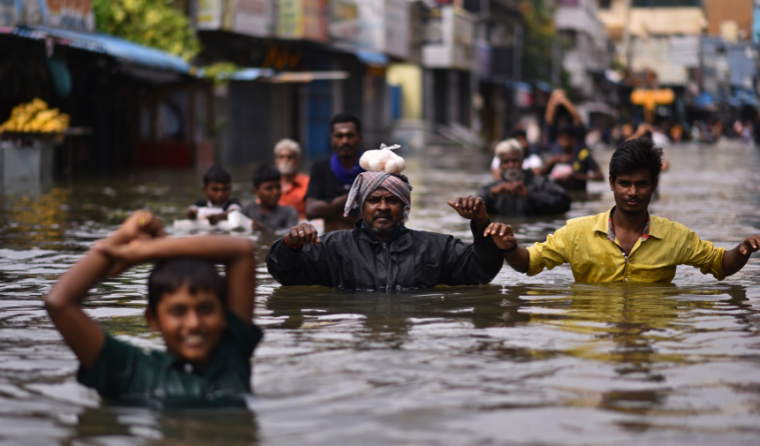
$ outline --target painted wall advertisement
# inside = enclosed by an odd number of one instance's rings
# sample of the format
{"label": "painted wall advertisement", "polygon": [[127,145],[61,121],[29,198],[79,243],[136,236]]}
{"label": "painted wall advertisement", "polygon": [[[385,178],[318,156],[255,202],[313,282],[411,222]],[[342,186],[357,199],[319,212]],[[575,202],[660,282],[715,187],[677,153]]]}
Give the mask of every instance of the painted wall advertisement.
{"label": "painted wall advertisement", "polygon": [[74,30],[89,31],[94,30],[94,17],[90,0],[0,0],[0,26],[8,27],[20,24],[31,25],[44,25],[52,27]]}

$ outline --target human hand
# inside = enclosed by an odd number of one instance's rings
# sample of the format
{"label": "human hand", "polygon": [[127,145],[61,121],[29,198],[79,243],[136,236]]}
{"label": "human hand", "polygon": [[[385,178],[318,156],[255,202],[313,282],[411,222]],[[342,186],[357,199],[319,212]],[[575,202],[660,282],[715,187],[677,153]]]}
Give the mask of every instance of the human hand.
{"label": "human hand", "polygon": [[155,240],[136,238],[124,244],[115,244],[104,241],[97,242],[93,247],[93,251],[101,253],[105,255],[111,260],[111,264],[105,276],[116,276],[133,266],[149,261],[150,257],[148,253],[148,249]]}
{"label": "human hand", "polygon": [[475,221],[478,226],[484,225],[488,220],[488,216],[485,204],[482,198],[471,195],[470,196],[457,198],[453,201],[448,201],[448,204],[458,212],[460,216]]}
{"label": "human hand", "polygon": [[745,239],[739,247],[739,251],[743,256],[748,257],[752,253],[760,251],[760,238],[756,235],[751,235]]}
{"label": "human hand", "polygon": [[216,225],[219,221],[226,220],[227,220],[228,215],[226,211],[222,213],[209,215],[207,218],[210,224],[212,225]]}
{"label": "human hand", "polygon": [[512,194],[515,195],[523,197],[527,197],[528,193],[527,189],[523,181],[513,182]]}
{"label": "human hand", "polygon": [[293,246],[301,244],[306,245],[317,244],[321,243],[321,239],[318,236],[317,230],[310,223],[304,222],[292,227],[289,233],[286,237],[286,241]]}
{"label": "human hand", "polygon": [[516,239],[511,226],[503,223],[491,223],[484,232],[484,237],[491,236],[497,246],[498,247],[503,250],[510,249],[516,245]]}
{"label": "human hand", "polygon": [[186,218],[191,219],[189,220],[194,220],[197,218],[198,212],[197,208],[193,206],[192,206],[187,209],[186,214]]}
{"label": "human hand", "polygon": [[137,238],[147,239],[165,236],[163,221],[151,212],[146,210],[137,210],[130,215],[112,237],[109,237],[106,242],[110,244],[126,244]]}

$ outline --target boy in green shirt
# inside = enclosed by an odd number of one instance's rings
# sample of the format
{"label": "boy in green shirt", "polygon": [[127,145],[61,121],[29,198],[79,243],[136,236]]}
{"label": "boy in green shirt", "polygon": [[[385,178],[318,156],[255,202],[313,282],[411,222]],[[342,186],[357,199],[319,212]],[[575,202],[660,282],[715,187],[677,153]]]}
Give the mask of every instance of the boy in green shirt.
{"label": "boy in green shirt", "polygon": [[[154,405],[209,406],[244,405],[244,395],[250,392],[250,358],[263,333],[252,322],[255,284],[255,263],[252,244],[248,239],[220,236],[177,238],[164,237],[161,222],[149,211],[137,211],[109,238],[101,242],[58,280],[45,299],[46,308],[52,320],[81,363],[77,378],[80,383],[97,390],[102,397],[129,403],[146,403]],[[146,262],[157,262],[148,280],[148,306],[144,314],[151,329],[160,332],[166,344],[166,351],[146,351],[115,339],[101,329],[82,309],[81,303],[88,291],[99,279],[117,275],[131,267]],[[222,280],[214,263],[226,265],[226,277]]]}

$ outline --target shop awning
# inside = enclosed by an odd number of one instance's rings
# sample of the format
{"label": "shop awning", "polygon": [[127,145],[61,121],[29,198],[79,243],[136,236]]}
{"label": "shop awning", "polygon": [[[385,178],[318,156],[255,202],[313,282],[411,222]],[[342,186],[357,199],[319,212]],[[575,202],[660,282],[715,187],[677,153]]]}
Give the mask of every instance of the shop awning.
{"label": "shop awning", "polygon": [[38,40],[52,38],[57,44],[109,55],[123,62],[138,65],[143,67],[185,74],[190,74],[190,64],[180,57],[160,50],[106,34],[82,32],[39,26],[20,26],[10,29],[10,33],[16,36]]}
{"label": "shop awning", "polygon": [[345,71],[318,71],[296,72],[275,72],[274,70],[265,68],[243,68],[226,75],[220,75],[220,77],[235,81],[254,81],[272,83],[307,83],[319,80],[342,80],[349,78],[349,73]]}
{"label": "shop awning", "polygon": [[360,61],[369,65],[382,66],[387,66],[389,62],[389,59],[387,55],[383,53],[362,50],[353,51],[354,53]]}

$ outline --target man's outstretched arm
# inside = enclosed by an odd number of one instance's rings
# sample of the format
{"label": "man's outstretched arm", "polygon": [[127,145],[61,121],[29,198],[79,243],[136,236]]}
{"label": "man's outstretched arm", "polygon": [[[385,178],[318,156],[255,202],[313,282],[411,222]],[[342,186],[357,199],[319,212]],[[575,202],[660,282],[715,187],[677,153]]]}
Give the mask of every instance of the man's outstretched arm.
{"label": "man's outstretched arm", "polygon": [[331,262],[330,254],[319,236],[316,229],[309,223],[302,223],[291,228],[289,233],[282,239],[275,242],[266,257],[267,270],[280,284],[288,286],[299,285],[308,286],[312,285],[333,286],[332,279],[334,270],[341,267]]}
{"label": "man's outstretched arm", "polygon": [[744,267],[749,259],[752,253],[760,250],[760,237],[753,235],[746,238],[740,245],[724,254],[723,261],[723,269],[725,276],[733,275]]}

